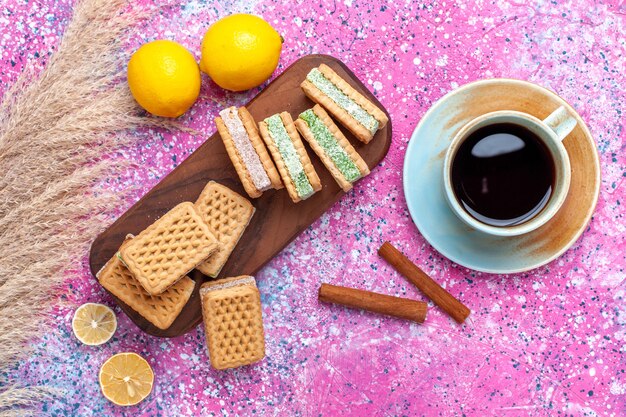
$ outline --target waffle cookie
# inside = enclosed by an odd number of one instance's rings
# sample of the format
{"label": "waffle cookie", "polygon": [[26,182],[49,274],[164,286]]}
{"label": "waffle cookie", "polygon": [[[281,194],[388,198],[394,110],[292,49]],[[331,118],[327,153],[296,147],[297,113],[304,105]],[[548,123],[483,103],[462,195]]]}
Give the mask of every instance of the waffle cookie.
{"label": "waffle cookie", "polygon": [[200,290],[203,317],[210,361],[212,366],[217,369],[233,368],[253,363],[265,358],[265,349],[264,334],[260,296],[253,276],[239,276],[210,282],[203,284]]}
{"label": "waffle cookie", "polygon": [[280,177],[259,135],[256,123],[246,108],[229,107],[221,111],[215,121],[218,131],[230,158],[246,191],[251,198],[256,198],[262,195],[263,191],[273,188],[278,189],[283,188]]}
{"label": "waffle cookie", "polygon": [[120,249],[120,258],[135,278],[150,295],[158,295],[162,293],[217,250],[218,242],[202,219],[196,212],[191,202],[185,202],[179,204],[156,221]]}
{"label": "waffle cookie", "polygon": [[322,106],[361,141],[365,143],[369,143],[377,131],[385,126],[388,121],[386,114],[351,86],[327,65],[322,64],[317,68],[313,68],[302,83],[301,88],[310,99]]}
{"label": "waffle cookie", "polygon": [[255,211],[254,207],[248,200],[221,184],[212,181],[207,184],[194,205],[196,211],[207,225],[220,244],[219,248],[206,260],[200,264],[196,268],[206,275],[213,277],[217,276],[246,229]]}
{"label": "waffle cookie", "polygon": [[105,265],[96,276],[101,285],[111,293],[122,301],[159,329],[167,329],[178,316],[192,294],[195,284],[193,280],[185,276],[158,296],[152,296],[139,284],[115,254]]}
{"label": "waffle cookie", "polygon": [[271,153],[292,201],[297,202],[308,198],[321,189],[321,182],[309,158],[289,113],[283,112],[269,117],[259,123],[260,132]]}
{"label": "waffle cookie", "polygon": [[369,168],[365,162],[352,146],[321,106],[316,104],[313,108],[307,110],[300,114],[298,119],[294,122],[298,130],[321,160],[344,191],[349,191],[355,181],[369,174]]}

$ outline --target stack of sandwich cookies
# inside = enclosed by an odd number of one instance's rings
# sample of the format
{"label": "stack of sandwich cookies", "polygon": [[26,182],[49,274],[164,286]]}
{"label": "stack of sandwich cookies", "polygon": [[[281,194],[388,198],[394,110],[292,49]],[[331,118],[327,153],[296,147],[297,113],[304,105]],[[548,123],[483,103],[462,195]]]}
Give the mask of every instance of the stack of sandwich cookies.
{"label": "stack of sandwich cookies", "polygon": [[280,177],[262,141],[259,136],[256,123],[245,107],[238,108],[230,107],[221,111],[215,120],[219,134],[223,141],[228,154],[248,195],[252,198],[256,198],[262,195],[263,191],[273,188],[278,189],[283,188]]}
{"label": "stack of sandwich cookies", "polygon": [[197,266],[198,270],[211,277],[216,277],[219,273],[243,234],[256,210],[248,200],[221,184],[212,181],[207,184],[194,205],[196,211],[207,225],[220,244],[219,248],[206,260]]}
{"label": "stack of sandwich cookies", "polygon": [[327,65],[322,64],[317,68],[313,68],[302,83],[301,88],[310,99],[321,105],[362,142],[367,143],[372,139],[377,131],[385,126],[388,121],[386,114],[351,86]]}
{"label": "stack of sandwich cookies", "polygon": [[296,127],[345,192],[349,191],[355,181],[369,174],[369,169],[366,163],[349,142],[322,107],[316,104],[313,108],[301,113],[295,123]]}
{"label": "stack of sandwich cookies", "polygon": [[254,278],[250,276],[240,276],[206,283],[201,286],[200,293],[202,304],[202,309],[209,355],[212,366],[217,369],[224,369],[238,367],[256,362],[264,358],[265,350],[264,333],[260,297]]}
{"label": "stack of sandwich cookies", "polygon": [[96,276],[102,286],[159,329],[163,330],[169,328],[186,304],[192,294],[195,284],[189,277],[185,276],[158,296],[151,295],[144,289],[123,264],[117,255],[110,259]]}
{"label": "stack of sandwich cookies", "polygon": [[159,295],[173,285],[199,264],[205,260],[218,249],[219,243],[202,219],[196,212],[192,203],[185,202],[179,204],[160,218],[127,244],[122,246],[119,252],[121,260],[135,278],[150,295]]}
{"label": "stack of sandwich cookies", "polygon": [[260,132],[272,155],[291,199],[295,202],[307,199],[321,189],[321,182],[309,158],[289,113],[283,112],[267,118],[259,123]]}

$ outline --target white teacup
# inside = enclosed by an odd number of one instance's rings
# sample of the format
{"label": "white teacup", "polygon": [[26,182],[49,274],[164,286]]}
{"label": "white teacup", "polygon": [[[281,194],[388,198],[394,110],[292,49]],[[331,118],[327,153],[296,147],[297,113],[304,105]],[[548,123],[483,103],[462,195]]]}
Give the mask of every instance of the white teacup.
{"label": "white teacup", "polygon": [[[491,235],[502,236],[515,236],[530,232],[540,227],[550,220],[558,211],[567,197],[571,176],[569,157],[562,141],[576,126],[576,119],[563,107],[559,107],[543,121],[529,114],[516,111],[498,111],[482,115],[467,123],[455,136],[446,152],[443,169],[445,195],[452,210],[464,223],[477,230]],[[452,167],[454,159],[462,143],[473,133],[486,126],[504,123],[518,125],[535,134],[543,143],[553,161],[554,169],[554,179],[551,193],[542,209],[537,213],[518,223],[504,226],[497,226],[485,223],[470,214],[463,206],[456,195],[452,181]]]}

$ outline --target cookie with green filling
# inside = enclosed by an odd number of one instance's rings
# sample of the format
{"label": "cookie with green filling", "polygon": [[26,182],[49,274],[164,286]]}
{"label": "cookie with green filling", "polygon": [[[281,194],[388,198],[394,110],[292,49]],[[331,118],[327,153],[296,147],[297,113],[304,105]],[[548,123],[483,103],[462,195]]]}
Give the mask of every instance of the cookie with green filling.
{"label": "cookie with green filling", "polygon": [[259,129],[262,137],[268,147],[292,201],[297,202],[308,198],[321,189],[321,182],[311,162],[289,113],[284,112],[268,117],[259,123]]}
{"label": "cookie with green filling", "polygon": [[313,101],[323,107],[362,142],[369,143],[377,131],[383,128],[388,122],[388,116],[364,96],[356,90],[327,65],[322,64],[317,68],[313,68],[307,75],[306,79],[301,83],[301,87],[306,95]]}
{"label": "cookie with green filling", "polygon": [[333,176],[342,189],[346,192],[352,188],[352,184],[359,179],[369,174],[369,168],[365,162],[352,146],[327,113],[321,106],[315,105],[312,109],[308,109],[299,115],[298,119],[294,122],[298,130]]}

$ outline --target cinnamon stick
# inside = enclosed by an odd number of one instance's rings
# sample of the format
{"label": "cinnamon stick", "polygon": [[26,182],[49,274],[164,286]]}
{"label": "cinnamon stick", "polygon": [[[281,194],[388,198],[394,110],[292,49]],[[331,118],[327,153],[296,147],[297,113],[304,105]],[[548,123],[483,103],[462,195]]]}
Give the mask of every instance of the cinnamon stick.
{"label": "cinnamon stick", "polygon": [[449,315],[458,323],[462,323],[471,313],[470,309],[463,304],[443,288],[412,262],[389,242],[385,242],[381,247],[378,252],[385,260],[419,289],[429,298]]}
{"label": "cinnamon stick", "polygon": [[427,311],[427,303],[373,292],[338,286],[323,283],[319,290],[318,299],[323,302],[339,304],[347,307],[360,309],[414,321],[418,323],[423,323],[425,319]]}

